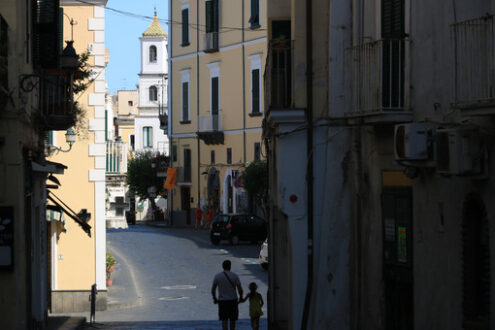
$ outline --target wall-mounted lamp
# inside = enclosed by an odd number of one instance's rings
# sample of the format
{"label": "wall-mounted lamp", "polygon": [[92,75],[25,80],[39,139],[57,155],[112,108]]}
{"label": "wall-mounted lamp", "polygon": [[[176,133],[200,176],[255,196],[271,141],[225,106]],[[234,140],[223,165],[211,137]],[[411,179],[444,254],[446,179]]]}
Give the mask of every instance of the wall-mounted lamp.
{"label": "wall-mounted lamp", "polygon": [[68,128],[65,134],[66,143],[70,144],[69,145],[69,148],[64,150],[64,149],[50,145],[49,148],[48,146],[49,152],[47,153],[51,154],[56,151],[63,152],[69,152],[71,149],[76,140],[76,134],[72,128]]}

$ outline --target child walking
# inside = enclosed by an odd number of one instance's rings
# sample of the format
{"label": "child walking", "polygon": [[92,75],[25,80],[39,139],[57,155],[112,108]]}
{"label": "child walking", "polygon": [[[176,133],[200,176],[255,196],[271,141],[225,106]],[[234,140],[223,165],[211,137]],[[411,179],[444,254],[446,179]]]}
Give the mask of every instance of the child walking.
{"label": "child walking", "polygon": [[249,310],[251,321],[251,325],[253,330],[259,330],[259,322],[260,318],[263,314],[262,307],[264,304],[262,297],[257,291],[257,285],[254,281],[249,284],[249,289],[250,291],[245,297],[240,300],[241,303],[249,299]]}

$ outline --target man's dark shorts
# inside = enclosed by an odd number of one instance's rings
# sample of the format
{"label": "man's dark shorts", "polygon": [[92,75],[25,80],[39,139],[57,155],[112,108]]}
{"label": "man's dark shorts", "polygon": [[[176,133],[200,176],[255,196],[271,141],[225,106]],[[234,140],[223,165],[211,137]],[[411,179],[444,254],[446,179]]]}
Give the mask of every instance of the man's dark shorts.
{"label": "man's dark shorts", "polygon": [[228,319],[236,321],[238,318],[238,301],[236,300],[227,300],[223,301],[218,301],[219,307],[219,319],[222,320],[226,320]]}

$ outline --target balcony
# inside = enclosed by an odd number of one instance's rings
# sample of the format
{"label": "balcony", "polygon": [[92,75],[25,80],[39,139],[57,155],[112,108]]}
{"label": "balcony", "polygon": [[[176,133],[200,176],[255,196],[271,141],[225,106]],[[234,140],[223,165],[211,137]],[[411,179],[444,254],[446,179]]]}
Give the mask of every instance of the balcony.
{"label": "balcony", "polygon": [[294,51],[293,42],[289,40],[271,40],[269,43],[268,53],[266,67],[264,75],[265,85],[265,103],[268,109],[290,109],[293,105],[293,71],[294,73],[293,67]]}
{"label": "balcony", "polygon": [[495,65],[494,61],[495,57],[494,40],[495,36],[494,27],[494,19],[493,15],[488,15],[483,17],[472,19],[451,25],[454,38],[455,56],[455,73],[454,77],[455,93],[455,100],[454,105],[468,115],[491,115],[495,114]]}
{"label": "balcony", "polygon": [[219,49],[219,43],[218,32],[208,32],[204,34],[203,45],[203,49],[205,53],[210,53],[217,52]]}
{"label": "balcony", "polygon": [[198,129],[197,136],[202,140],[208,145],[222,144],[224,143],[223,122],[223,117],[220,113],[216,115],[198,116]]}
{"label": "balcony", "polygon": [[178,185],[190,185],[191,183],[191,176],[192,170],[191,166],[187,166],[189,167],[179,167],[177,173],[177,178],[176,180]]}
{"label": "balcony", "polygon": [[[38,104],[40,113],[41,126],[46,130],[65,130],[73,126],[76,122],[81,110],[73,103],[72,80],[71,75],[67,74],[64,70],[52,69],[54,70],[46,70],[46,74],[39,77],[39,100]],[[23,85],[27,82],[22,80],[21,84]]]}
{"label": "balcony", "polygon": [[351,121],[357,120],[364,123],[373,124],[391,124],[412,121],[412,112],[409,107],[409,95],[408,91],[409,81],[409,44],[407,39],[386,39],[353,46],[345,50],[346,87],[346,104],[345,115]]}
{"label": "balcony", "polygon": [[106,174],[125,174],[127,171],[127,151],[126,144],[121,141],[108,141],[106,145]]}

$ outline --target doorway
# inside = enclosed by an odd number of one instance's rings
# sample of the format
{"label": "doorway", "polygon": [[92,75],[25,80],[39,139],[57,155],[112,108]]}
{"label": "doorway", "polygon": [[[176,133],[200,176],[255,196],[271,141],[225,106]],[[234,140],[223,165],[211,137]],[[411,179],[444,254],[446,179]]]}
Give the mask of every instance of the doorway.
{"label": "doorway", "polygon": [[413,330],[413,275],[412,216],[412,187],[402,187],[400,188],[384,188],[382,195],[383,244],[383,264],[385,307],[386,330]]}
{"label": "doorway", "polygon": [[181,187],[181,207],[182,211],[185,211],[186,217],[186,224],[190,225],[191,223],[190,204],[190,187]]}

